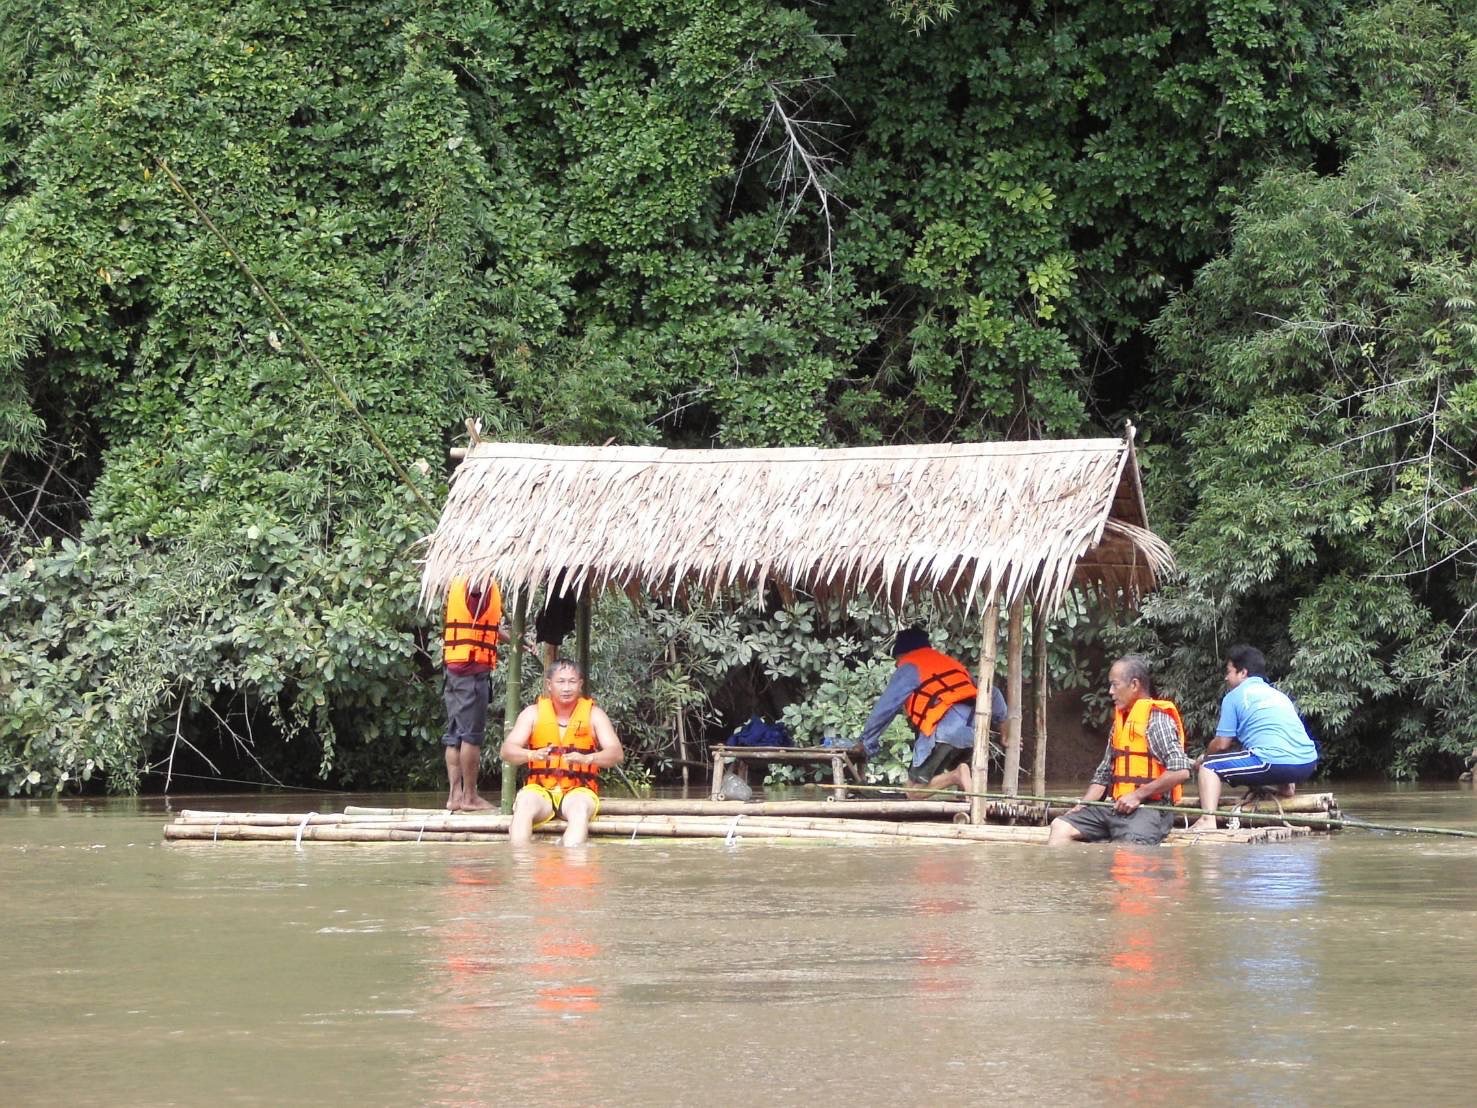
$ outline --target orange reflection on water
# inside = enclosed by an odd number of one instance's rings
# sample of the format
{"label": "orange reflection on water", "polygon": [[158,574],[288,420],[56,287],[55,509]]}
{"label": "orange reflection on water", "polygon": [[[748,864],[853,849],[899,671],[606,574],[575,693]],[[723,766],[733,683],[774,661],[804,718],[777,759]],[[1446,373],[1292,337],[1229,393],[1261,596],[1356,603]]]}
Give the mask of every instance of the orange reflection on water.
{"label": "orange reflection on water", "polygon": [[938,1000],[961,994],[961,968],[964,964],[956,916],[969,906],[962,889],[959,860],[940,854],[921,857],[914,868],[914,877],[920,893],[913,906],[918,918],[915,930],[917,943],[913,956],[916,973],[913,990],[927,1013],[936,1012]]}
{"label": "orange reflection on water", "polygon": [[596,857],[585,849],[536,850],[531,867],[538,913],[534,919],[536,960],[526,967],[534,987],[534,1005],[548,1022],[591,1016],[599,1013],[602,995],[600,985],[592,978],[602,949],[589,932],[598,914],[602,877]]}

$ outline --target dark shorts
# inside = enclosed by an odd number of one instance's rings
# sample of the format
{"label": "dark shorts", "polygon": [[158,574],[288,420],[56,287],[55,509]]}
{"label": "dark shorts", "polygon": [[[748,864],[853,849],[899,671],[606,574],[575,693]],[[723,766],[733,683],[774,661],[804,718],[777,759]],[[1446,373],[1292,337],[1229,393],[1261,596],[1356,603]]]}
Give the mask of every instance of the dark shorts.
{"label": "dark shorts", "polygon": [[443,696],[447,718],[447,728],[442,740],[444,746],[455,748],[464,743],[479,747],[483,744],[488,711],[489,689],[489,675],[485,673],[472,675],[458,674],[447,670],[445,676]]}
{"label": "dark shorts", "polygon": [[918,766],[910,767],[908,776],[911,783],[926,784],[934,777],[946,772],[971,758],[972,751],[937,741],[928,757]]}
{"label": "dark shorts", "polygon": [[1119,842],[1150,845],[1156,845],[1162,842],[1172,829],[1175,813],[1141,807],[1129,816],[1122,815],[1110,808],[1093,806],[1059,817],[1079,831],[1084,842]]}
{"label": "dark shorts", "polygon": [[1206,756],[1203,764],[1229,785],[1236,787],[1270,785],[1300,784],[1311,778],[1318,768],[1318,762],[1292,765],[1270,763],[1250,751],[1238,750]]}

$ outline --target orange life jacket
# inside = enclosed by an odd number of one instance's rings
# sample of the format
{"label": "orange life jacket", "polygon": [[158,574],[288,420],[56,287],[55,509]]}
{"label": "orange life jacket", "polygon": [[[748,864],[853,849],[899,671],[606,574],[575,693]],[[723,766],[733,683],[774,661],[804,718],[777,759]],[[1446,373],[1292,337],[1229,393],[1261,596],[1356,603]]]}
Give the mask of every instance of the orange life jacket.
{"label": "orange life jacket", "polygon": [[[1177,728],[1181,749],[1185,744],[1185,731],[1176,704],[1167,700],[1156,700],[1145,697],[1135,701],[1127,713],[1116,711],[1110,745],[1113,757],[1111,765],[1112,773],[1111,797],[1115,800],[1155,780],[1166,772],[1165,766],[1151,755],[1147,734],[1151,711],[1158,709],[1169,715]],[[1171,792],[1171,803],[1180,804],[1183,786],[1176,785]],[[1150,801],[1158,801],[1164,798],[1162,793],[1150,797]]]}
{"label": "orange life jacket", "polygon": [[486,605],[480,617],[473,616],[469,603],[466,578],[457,577],[452,582],[447,601],[443,640],[443,664],[475,663],[495,668],[497,659],[498,629],[502,616],[500,593],[495,583],[489,582],[486,587]]}
{"label": "orange life jacket", "polygon": [[598,795],[598,767],[591,765],[565,765],[563,754],[572,752],[589,753],[600,750],[591,722],[592,698],[579,698],[569,718],[562,738],[552,700],[548,697],[540,697],[537,702],[537,717],[528,746],[529,751],[543,751],[542,756],[528,761],[528,783],[548,788],[564,788],[587,787]]}
{"label": "orange life jacket", "polygon": [[927,645],[898,656],[897,665],[912,664],[918,671],[921,683],[906,699],[904,710],[908,720],[915,730],[926,736],[931,736],[945,713],[956,704],[974,700],[977,696],[977,688],[967,671],[955,660]]}

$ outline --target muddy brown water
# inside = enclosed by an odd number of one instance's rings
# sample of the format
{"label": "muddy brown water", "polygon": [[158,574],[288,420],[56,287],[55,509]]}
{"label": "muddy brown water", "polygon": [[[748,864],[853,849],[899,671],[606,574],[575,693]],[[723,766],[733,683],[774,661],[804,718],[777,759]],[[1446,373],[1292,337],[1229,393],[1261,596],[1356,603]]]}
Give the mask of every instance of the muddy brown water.
{"label": "muddy brown water", "polygon": [[[0,1096],[5,1104],[842,1104],[1061,1102],[1085,1097],[1141,1104],[1472,1104],[1477,986],[1477,841],[1360,832],[1268,846],[1044,849],[1017,845],[601,840],[574,852],[542,842],[520,855],[503,845],[164,844],[161,801],[0,802],[0,932],[7,982],[0,994]],[[1468,787],[1337,789],[1346,812],[1369,819],[1477,829],[1477,799]],[[176,798],[173,807],[298,811],[407,801],[407,797]]]}

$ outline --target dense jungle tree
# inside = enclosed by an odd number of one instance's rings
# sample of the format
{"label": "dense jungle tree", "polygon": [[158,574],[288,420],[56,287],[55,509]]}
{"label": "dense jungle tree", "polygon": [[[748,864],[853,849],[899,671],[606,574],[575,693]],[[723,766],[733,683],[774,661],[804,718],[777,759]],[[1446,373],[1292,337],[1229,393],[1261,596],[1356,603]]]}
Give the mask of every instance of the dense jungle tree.
{"label": "dense jungle tree", "polygon": [[[0,0],[0,462],[6,574],[0,581],[0,771],[11,789],[48,789],[101,771],[119,789],[186,749],[302,782],[395,783],[436,766],[435,618],[418,611],[414,547],[443,491],[445,449],[465,415],[481,416],[485,434],[568,442],[827,444],[1074,433],[1111,423],[1146,398],[1162,406],[1154,421],[1183,430],[1154,461],[1178,476],[1203,447],[1186,415],[1211,386],[1188,380],[1219,353],[1181,334],[1199,282],[1151,336],[1146,324],[1225,244],[1233,210],[1256,211],[1279,180],[1318,182],[1368,146],[1369,126],[1394,104],[1372,97],[1347,110],[1393,17],[1374,5],[1254,0],[1020,3],[539,0],[461,4],[378,2],[314,12],[293,4]],[[290,320],[276,319],[165,172],[166,165],[227,234]],[[1310,596],[1330,574],[1357,582],[1370,565],[1324,562],[1316,549],[1288,595]],[[1194,537],[1196,502],[1163,482],[1157,519]],[[1155,341],[1190,383],[1167,391],[1146,357]],[[647,675],[667,644],[655,633],[621,664]],[[1460,26],[1432,24],[1446,57],[1462,54]],[[410,476],[398,481],[370,431]],[[1206,655],[1198,626],[1181,645]]]}

